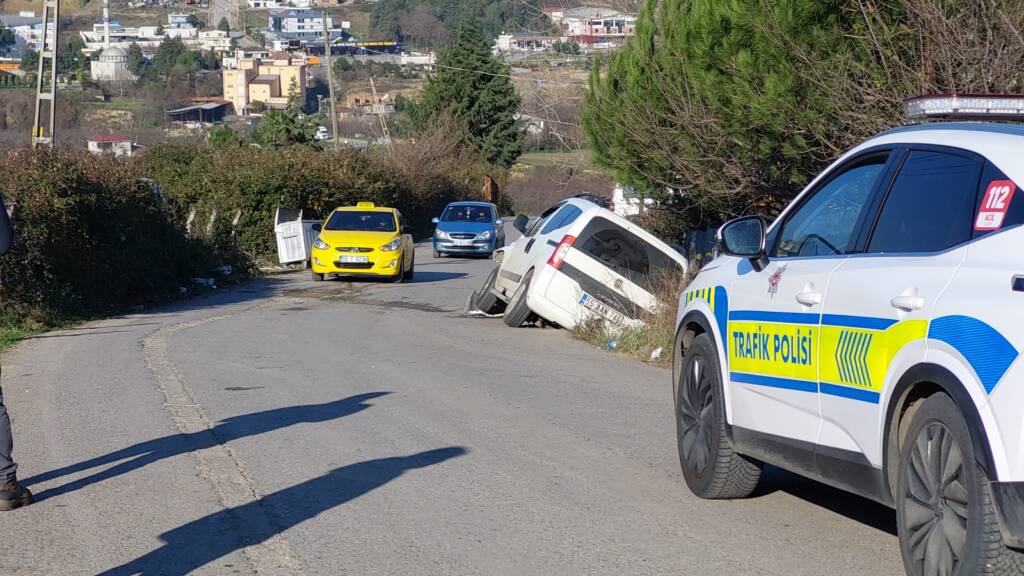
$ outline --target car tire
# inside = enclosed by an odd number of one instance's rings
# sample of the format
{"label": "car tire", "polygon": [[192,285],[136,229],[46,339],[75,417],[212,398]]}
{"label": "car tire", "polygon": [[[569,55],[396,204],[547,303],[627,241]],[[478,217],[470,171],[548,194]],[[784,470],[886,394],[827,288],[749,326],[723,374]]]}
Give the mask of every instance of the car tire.
{"label": "car tire", "polygon": [[433,258],[443,258],[444,254],[441,252],[437,250],[433,250]]}
{"label": "car tire", "polygon": [[487,314],[493,314],[498,312],[504,303],[492,291],[495,286],[497,276],[499,271],[499,267],[495,266],[485,280],[479,292],[475,293],[475,307],[479,310]]}
{"label": "car tire", "polygon": [[415,255],[413,255],[412,260],[409,265],[409,269],[403,273],[404,277],[404,281],[410,281],[414,278],[415,259]]}
{"label": "car tire", "polygon": [[675,405],[678,453],[684,478],[691,491],[699,497],[709,499],[736,499],[748,497],[757,488],[763,465],[734,451],[727,435],[723,394],[723,384],[719,367],[718,354],[710,336],[705,333],[697,336],[687,350],[676,375]]}
{"label": "car tire", "polygon": [[317,273],[311,269],[311,276],[313,281],[320,281],[324,280],[325,275]]}
{"label": "car tire", "polygon": [[527,295],[532,277],[532,271],[529,271],[520,283],[512,297],[509,301],[503,319],[506,325],[515,328],[520,327],[528,321],[532,315],[527,303]]}
{"label": "car tire", "polygon": [[933,574],[1003,576],[1024,575],[1024,554],[1006,548],[1003,544],[987,475],[978,464],[968,426],[958,406],[947,394],[939,393],[929,397],[913,415],[900,451],[896,495],[898,539],[907,576],[929,576]]}

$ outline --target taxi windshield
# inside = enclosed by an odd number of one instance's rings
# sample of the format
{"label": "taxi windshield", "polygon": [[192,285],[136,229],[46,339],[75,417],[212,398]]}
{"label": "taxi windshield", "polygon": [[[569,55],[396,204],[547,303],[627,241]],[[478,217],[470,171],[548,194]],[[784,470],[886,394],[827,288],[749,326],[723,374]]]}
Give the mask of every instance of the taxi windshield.
{"label": "taxi windshield", "polygon": [[490,207],[469,205],[456,205],[447,207],[441,218],[441,221],[448,222],[465,222],[488,223],[492,222],[492,215]]}
{"label": "taxi windshield", "polygon": [[324,230],[339,231],[387,232],[395,232],[397,229],[394,215],[389,212],[357,211],[335,211],[324,226]]}

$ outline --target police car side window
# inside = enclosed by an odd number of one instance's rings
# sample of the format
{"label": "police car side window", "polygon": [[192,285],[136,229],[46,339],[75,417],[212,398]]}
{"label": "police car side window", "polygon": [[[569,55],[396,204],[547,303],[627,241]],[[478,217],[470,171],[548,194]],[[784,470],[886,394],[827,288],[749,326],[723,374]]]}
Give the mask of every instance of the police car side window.
{"label": "police car side window", "polygon": [[969,157],[940,152],[916,150],[910,152],[899,171],[883,204],[868,246],[868,253],[925,253],[942,251],[967,241],[970,237],[981,166],[979,161]]}
{"label": "police car side window", "polygon": [[858,224],[868,208],[872,194],[879,178],[884,170],[888,153],[871,156],[846,168],[816,191],[785,220],[772,246],[770,257],[799,257],[847,254],[855,249],[859,229]]}
{"label": "police car side window", "polygon": [[[997,226],[974,225],[973,238],[977,239],[999,230],[1018,225],[1024,224],[1024,201],[1021,197],[1024,193],[1017,185],[1013,184],[1013,192],[1009,197],[1005,215],[1001,223]],[[992,183],[1007,182],[1013,182],[1009,177],[990,162],[986,161],[978,189],[975,213],[977,216],[982,210],[982,203],[986,201],[986,195]]]}

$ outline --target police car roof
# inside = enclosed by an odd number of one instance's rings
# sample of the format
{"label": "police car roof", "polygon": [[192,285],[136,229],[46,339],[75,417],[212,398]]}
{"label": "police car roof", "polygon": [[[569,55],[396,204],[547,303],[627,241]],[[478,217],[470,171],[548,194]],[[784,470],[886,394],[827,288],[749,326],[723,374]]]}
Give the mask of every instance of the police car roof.
{"label": "police car roof", "polygon": [[991,122],[959,122],[931,122],[897,128],[883,132],[869,139],[843,156],[843,159],[873,147],[886,145],[915,144],[945,146],[971,151],[984,157],[994,164],[1015,182],[1024,183],[1024,164],[1019,160],[1024,151],[1024,125],[1018,124]]}
{"label": "police car roof", "polygon": [[448,206],[475,206],[488,207],[492,206],[492,203],[481,201],[453,201],[448,204]]}
{"label": "police car roof", "polygon": [[875,136],[875,138],[893,134],[903,134],[915,132],[948,131],[962,131],[1012,135],[1017,136],[1024,136],[1024,124],[1018,123],[978,122],[930,122],[905,126],[885,131]]}

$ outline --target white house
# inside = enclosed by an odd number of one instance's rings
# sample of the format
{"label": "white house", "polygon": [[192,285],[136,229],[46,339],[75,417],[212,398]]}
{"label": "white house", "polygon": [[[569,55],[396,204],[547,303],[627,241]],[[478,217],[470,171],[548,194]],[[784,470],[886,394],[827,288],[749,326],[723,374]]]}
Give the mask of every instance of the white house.
{"label": "white house", "polygon": [[116,135],[104,135],[93,137],[87,140],[87,148],[90,153],[97,154],[105,154],[109,153],[113,154],[117,157],[131,157],[134,152],[135,146],[131,139],[124,136]]}

